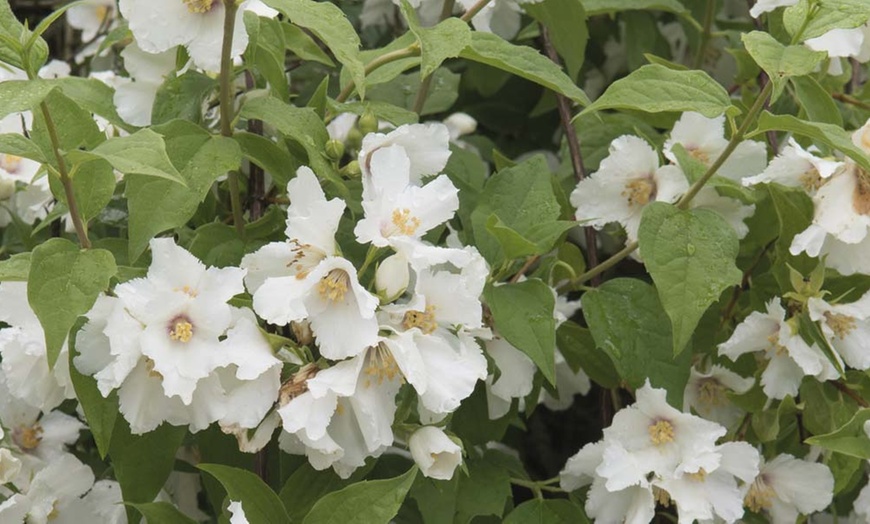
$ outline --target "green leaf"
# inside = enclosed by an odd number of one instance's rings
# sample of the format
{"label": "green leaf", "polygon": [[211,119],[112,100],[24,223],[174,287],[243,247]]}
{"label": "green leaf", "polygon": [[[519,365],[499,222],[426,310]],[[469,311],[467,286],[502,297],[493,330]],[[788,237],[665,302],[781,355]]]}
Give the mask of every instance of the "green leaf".
{"label": "green leaf", "polygon": [[[49,114],[54,125],[54,132],[57,139],[59,149],[76,153],[78,148],[91,149],[106,141],[105,133],[101,131],[93,120],[91,114],[60,90],[54,90],[47,95],[43,102]],[[31,132],[31,138],[42,150],[47,161],[56,168],[58,167],[52,137],[43,113],[40,108],[33,112],[33,124]]]}
{"label": "green leaf", "polygon": [[277,495],[258,477],[249,471],[219,464],[199,464],[197,467],[216,478],[226,490],[230,500],[241,502],[248,521],[265,524],[285,524],[290,521],[286,511]]}
{"label": "green leaf", "polygon": [[570,78],[554,63],[548,58],[532,48],[527,46],[520,46],[512,44],[494,34],[475,31],[472,35],[472,42],[461,54],[462,58],[481,63],[503,70],[541,85],[556,92],[566,96],[580,105],[588,105],[590,101],[584,92],[572,82]]}
{"label": "green leaf", "polygon": [[870,160],[864,151],[853,143],[850,134],[840,127],[835,125],[801,120],[791,115],[774,115],[766,111],[760,115],[757,127],[749,136],[753,136],[770,131],[785,131],[809,138],[824,144],[845,154],[866,170],[870,172]]}
{"label": "green leaf", "polygon": [[[0,6],[0,52],[0,61],[20,69],[24,69],[22,42],[26,42],[33,34],[23,26],[11,9],[9,1],[1,1]],[[47,43],[37,35],[31,47],[28,62],[34,70],[39,68],[47,59],[49,52]]]}
{"label": "green leaf", "polygon": [[[357,103],[362,107],[370,107],[377,117],[379,112],[388,116],[391,122],[395,122],[397,117],[404,122],[416,122],[418,117],[412,110],[421,81],[420,71],[400,75],[388,82],[374,86],[370,86],[368,100],[363,103]],[[432,83],[429,93],[421,111],[421,115],[444,112],[450,109],[458,98],[458,90],[462,75],[453,72],[445,67],[440,67],[432,74]]]}
{"label": "green leaf", "polygon": [[116,169],[126,175],[141,175],[165,179],[184,185],[186,181],[179,173],[168,157],[163,137],[150,129],[143,129],[133,134],[123,137],[111,138],[89,152],[77,151],[69,153],[72,160],[92,158],[101,158],[107,161]]}
{"label": "green leaf", "polygon": [[[115,191],[116,181],[114,170],[107,162],[99,160],[88,161],[74,166],[72,178],[73,191],[80,214],[85,221],[97,217],[110,201]],[[53,190],[59,202],[68,205],[65,193],[59,180],[53,177],[49,180]]]}
{"label": "green leaf", "polygon": [[308,164],[317,175],[329,181],[339,195],[345,198],[349,196],[348,190],[333,166],[324,156],[325,144],[330,139],[325,126],[314,110],[310,108],[302,108],[290,105],[273,98],[263,97],[249,100],[243,107],[241,114],[242,118],[262,120],[274,126],[277,131],[286,137],[300,144],[308,156]]}
{"label": "green leaf", "polygon": [[[542,240],[534,235],[536,231],[540,232],[541,228],[556,224],[561,213],[560,207],[553,190],[549,168],[542,156],[536,156],[511,168],[504,168],[488,179],[477,206],[471,214],[471,219],[475,240],[481,253],[491,265],[497,265],[509,258],[510,253],[506,252],[504,247],[509,235],[503,228],[511,230],[531,244],[531,239]],[[551,248],[552,244],[538,246],[538,251],[543,252]],[[498,228],[502,228],[502,237],[495,236],[492,231],[498,232]],[[492,215],[498,217],[496,221],[490,222]],[[509,243],[508,250],[513,249]]]}
{"label": "green leaf", "polygon": [[387,524],[395,517],[413,483],[418,471],[416,466],[401,476],[383,480],[363,481],[326,495],[318,501],[304,519],[304,524],[329,524],[333,523],[350,524]]}
{"label": "green leaf", "polygon": [[189,71],[179,76],[171,78],[162,84],[157,91],[152,110],[152,124],[157,125],[166,123],[173,119],[177,118],[199,123],[202,118],[202,107],[206,98],[217,86],[216,80],[196,71]]}
{"label": "green leaf", "polygon": [[306,462],[294,471],[287,480],[280,492],[279,497],[287,510],[291,522],[301,521],[319,499],[328,494],[343,488],[350,484],[350,480],[344,480],[339,477],[331,470],[316,471]]}
{"label": "green leaf", "polygon": [[[126,503],[149,503],[154,501],[172,470],[175,463],[175,456],[187,432],[187,427],[178,427],[164,423],[153,431],[142,435],[132,435],[126,421],[121,417],[117,417],[109,451],[110,462],[113,466],[114,474],[121,487],[123,499]],[[133,518],[129,518],[130,522],[137,522]]]}
{"label": "green leaf", "polygon": [[310,36],[298,27],[291,24],[282,24],[284,35],[285,46],[289,50],[305,61],[315,61],[330,67],[336,66],[331,59]]}
{"label": "green leaf", "polygon": [[586,12],[584,8],[584,3],[579,0],[546,0],[540,3],[527,3],[523,5],[526,12],[547,28],[553,46],[564,61],[570,79],[576,79],[584,62],[586,45],[589,37],[586,21]]}
{"label": "green leaf", "polygon": [[197,228],[196,233],[189,247],[190,252],[208,266],[221,267],[238,266],[245,253],[245,244],[240,238],[234,227],[226,224],[216,222],[207,224]]}
{"label": "green leaf", "polygon": [[582,508],[571,501],[566,499],[533,499],[522,504],[513,510],[504,521],[504,524],[576,524],[588,523],[589,521]]}
{"label": "green leaf", "polygon": [[701,317],[710,305],[718,300],[723,291],[741,282],[742,274],[735,263],[739,248],[739,242],[733,228],[717,213],[704,209],[682,210],[670,204],[657,202],[650,205],[644,210],[638,234],[640,251],[673,327],[674,354],[679,354],[690,340]]}
{"label": "green leaf", "polygon": [[69,372],[76,396],[84,413],[88,426],[93,436],[100,457],[104,460],[109,450],[118,412],[118,401],[117,394],[114,390],[107,398],[103,397],[98,388],[96,380],[92,377],[80,373],[74,363],[74,359],[79,355],[76,346],[76,337],[84,323],[81,319],[77,328],[73,329],[74,336],[70,338],[69,351]]}
{"label": "green leaf", "polygon": [[818,446],[846,455],[863,459],[870,459],[870,439],[864,431],[864,425],[870,418],[870,408],[864,408],[857,411],[851,420],[833,432],[808,438],[805,442],[810,445]]}
{"label": "green leaf", "polygon": [[589,16],[593,16],[629,10],[657,10],[680,14],[688,12],[683,4],[677,0],[583,0],[583,4]]}
{"label": "green leaf", "polygon": [[839,109],[828,91],[823,88],[812,76],[801,76],[791,78],[790,80],[795,89],[795,98],[809,121],[829,124],[843,127],[843,119]]}
{"label": "green leaf", "polygon": [[530,279],[523,282],[486,287],[484,294],[485,301],[492,312],[495,328],[509,343],[527,355],[538,367],[549,382],[555,385],[555,320],[553,316],[555,305],[555,300],[551,288],[538,279]]}
{"label": "green leaf", "polygon": [[457,514],[454,522],[461,524],[466,524],[472,521],[474,517],[492,515],[500,518],[505,509],[505,503],[511,494],[509,458],[502,453],[494,450],[487,450],[482,457],[470,456],[467,463],[468,475],[460,477],[456,505]]}
{"label": "green leaf", "polygon": [[450,17],[431,28],[425,28],[421,26],[415,9],[407,0],[403,0],[400,7],[403,14],[408,23],[409,29],[418,39],[421,49],[421,76],[424,78],[432,74],[446,59],[458,57],[465,47],[471,44],[471,30],[468,24],[456,18]]}
{"label": "green leaf", "polygon": [[580,114],[607,109],[633,109],[653,113],[676,111],[682,112],[694,111],[712,118],[725,113],[731,106],[730,98],[726,90],[717,82],[704,72],[699,70],[683,71],[674,70],[658,64],[648,64],[632,72],[627,76],[612,83],[602,95]]}
{"label": "green leaf", "polygon": [[751,424],[754,431],[760,442],[764,443],[776,440],[783,432],[782,427],[786,427],[790,424],[794,426],[795,417],[794,416],[797,410],[794,399],[790,396],[786,396],[782,401],[778,402],[776,409],[771,408],[760,411],[752,412]]}
{"label": "green leaf", "polygon": [[669,403],[681,410],[684,389],[689,377],[689,370],[692,357],[690,351],[674,356],[671,323],[661,304],[658,294],[652,286],[636,279],[618,278],[606,282],[594,291],[586,292],[582,298],[583,311],[596,344],[611,357],[620,376],[633,388],[641,387],[648,378],[653,386],[666,389]]}
{"label": "green leaf", "polygon": [[55,238],[42,243],[33,250],[28,278],[28,301],[44,330],[49,367],[53,367],[70,330],[78,317],[89,311],[101,291],[107,290],[111,277],[117,272],[114,258],[110,252],[102,249],[81,250],[73,243],[65,239]]}
{"label": "green leaf", "polygon": [[142,514],[145,518],[148,524],[195,524],[195,521],[182,513],[178,508],[167,502],[153,502],[151,503],[138,503],[140,504],[131,503],[130,505]]}
{"label": "green leaf", "polygon": [[814,71],[820,62],[826,58],[826,52],[813,51],[804,45],[794,45],[784,46],[768,33],[760,31],[753,31],[742,35],[742,40],[746,49],[759,66],[765,71],[774,83],[775,88],[773,99],[777,98],[784,85],[782,80],[789,77],[806,75]]}
{"label": "green leaf", "polygon": [[590,331],[569,320],[562,323],[558,328],[556,334],[556,346],[571,368],[575,373],[581,369],[594,381],[605,388],[618,388],[620,378],[610,357],[597,347]]}
{"label": "green leaf", "polygon": [[265,0],[265,3],[281,12],[294,24],[310,31],[329,47],[335,56],[349,71],[361,98],[365,98],[365,71],[359,50],[360,46],[360,41],[355,29],[341,9],[328,2],[318,2],[310,0]]}
{"label": "green leaf", "polygon": [[767,188],[777,216],[779,224],[775,247],[777,262],[774,268],[774,274],[781,287],[783,292],[791,291],[788,266],[807,274],[817,264],[817,260],[804,254],[796,257],[790,254],[790,249],[794,236],[806,229],[812,221],[814,209],[813,203],[809,196],[802,190],[791,190],[770,183]]}
{"label": "green leaf", "polygon": [[233,137],[241,148],[242,155],[247,159],[260,167],[273,178],[276,186],[283,188],[294,175],[299,166],[297,161],[292,156],[273,141],[263,136],[245,132],[236,132]]}
{"label": "green leaf", "polygon": [[0,282],[7,281],[17,281],[22,282],[27,280],[30,271],[31,259],[31,253],[26,252],[13,255],[8,259],[0,262]]}
{"label": "green leaf", "polygon": [[40,148],[32,141],[21,134],[15,133],[0,134],[0,153],[26,158],[42,163],[46,162],[45,156]]}
{"label": "green leaf", "polygon": [[[237,143],[232,139],[216,136],[211,136],[192,124],[187,124],[193,128],[186,128],[176,136],[167,136],[167,149],[180,171],[181,179],[186,182],[187,187],[161,178],[138,176],[128,176],[125,193],[128,199],[129,217],[130,260],[135,261],[146,247],[151,238],[163,231],[184,225],[192,217],[207,194],[216,178],[239,166],[241,161],[241,152]],[[184,154],[174,159],[173,150],[184,146]]]}
{"label": "green leaf", "polygon": [[114,89],[96,78],[67,77],[58,79],[44,80],[50,85],[56,85],[68,97],[73,100],[82,108],[91,113],[101,116],[117,127],[129,131],[135,129],[128,125],[118,114],[114,102]]}
{"label": "green leaf", "polygon": [[[870,20],[870,4],[862,0],[819,0],[814,14],[801,33],[801,39],[806,40],[820,36],[834,29],[849,29],[858,27]],[[794,35],[803,25],[807,13],[808,3],[802,2],[785,10],[783,18],[786,27],[790,34]]]}

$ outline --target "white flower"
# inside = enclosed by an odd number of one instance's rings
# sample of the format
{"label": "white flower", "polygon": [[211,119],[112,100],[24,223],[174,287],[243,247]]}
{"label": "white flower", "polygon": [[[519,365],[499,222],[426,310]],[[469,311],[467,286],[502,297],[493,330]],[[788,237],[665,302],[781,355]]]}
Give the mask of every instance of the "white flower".
{"label": "white flower", "polygon": [[651,485],[646,482],[620,490],[610,491],[605,487],[605,479],[595,472],[602,463],[605,444],[603,441],[585,445],[580,451],[569,459],[560,475],[560,486],[567,491],[574,491],[591,484],[585,506],[586,513],[598,524],[647,524],[655,517],[655,500]]}
{"label": "white flower", "polygon": [[[475,29],[479,31],[493,33],[507,40],[513,39],[520,30],[522,12],[520,4],[525,3],[535,3],[516,0],[495,0],[489,3],[474,16],[471,21]],[[458,0],[464,9],[469,9],[477,3],[475,0]]]}
{"label": "white flower", "polygon": [[94,473],[71,454],[63,454],[36,474],[25,493],[17,494],[0,505],[0,521],[12,523],[44,524],[50,521],[53,524],[76,524],[84,522],[102,522],[87,503],[80,498],[94,485]]}
{"label": "white flower", "polygon": [[248,524],[249,522],[246,516],[243,508],[241,502],[237,501],[231,501],[229,505],[228,510],[232,515],[230,519],[230,524]]}
{"label": "white flower", "polygon": [[866,293],[858,301],[851,303],[830,305],[821,298],[813,297],[807,302],[811,319],[820,322],[823,333],[833,348],[850,367],[860,370],[870,369],[870,293]]}
{"label": "white flower", "polygon": [[451,142],[455,142],[464,135],[471,134],[475,132],[477,128],[477,120],[466,113],[462,112],[453,113],[443,120],[443,124],[447,126]]}
{"label": "white flower", "polygon": [[500,376],[491,375],[486,378],[488,413],[490,419],[494,420],[505,416],[510,409],[514,398],[523,399],[532,392],[534,375],[536,370],[536,366],[531,359],[495,332],[492,339],[485,342],[486,351],[500,372]]}
{"label": "white flower", "polygon": [[[449,133],[443,124],[405,125],[383,137],[377,146],[369,150],[374,140],[365,139],[360,157],[365,159],[363,205],[365,217],[357,223],[354,231],[359,242],[364,244],[369,243],[379,247],[394,245],[393,240],[397,237],[419,240],[428,231],[452,218],[459,206],[458,190],[446,175],[440,175],[425,185],[421,185],[420,175],[415,172],[416,164],[427,163],[429,156],[439,159],[449,157],[448,139]],[[409,148],[406,142],[411,139],[432,141],[429,151],[422,150],[420,144],[416,144],[416,148]],[[418,155],[424,158],[416,158],[412,155]]]}
{"label": "white flower", "polygon": [[832,60],[828,73],[834,75],[841,75],[843,71],[839,58],[853,58],[861,64],[870,60],[870,23],[858,27],[845,29],[841,28],[833,29],[820,36],[806,40],[804,45],[816,51],[825,51]]}
{"label": "white flower", "polygon": [[629,242],[636,240],[642,212],[649,202],[656,201],[673,203],[689,188],[683,172],[676,166],[659,166],[658,154],[646,141],[638,137],[625,135],[611,142],[609,156],[600,163],[599,170],[579,183],[570,196],[571,204],[577,209],[576,219],[599,230],[609,223],[618,222],[625,228]]}
{"label": "white flower", "polygon": [[789,138],[788,144],[768,165],[763,172],[758,175],[744,178],[741,183],[745,186],[750,186],[762,183],[777,183],[789,187],[803,188],[809,195],[814,195],[823,183],[843,167],[844,163],[835,160],[818,157],[811,152],[803,149],[793,138]]}
{"label": "white flower", "polygon": [[758,0],[752,7],[750,11],[751,16],[756,18],[763,13],[775,10],[779,7],[786,7],[796,5],[799,0]]}
{"label": "white flower", "polygon": [[[685,112],[674,125],[670,137],[664,144],[664,155],[675,164],[678,160],[672,151],[674,144],[681,144],[688,154],[708,167],[712,165],[727,147],[729,140],[725,138],[725,117],[708,118],[696,112]],[[760,174],[767,165],[767,157],[766,146],[760,142],[747,140],[740,143],[716,173],[732,180],[740,181],[743,177]]]}
{"label": "white flower", "polygon": [[11,451],[7,448],[0,448],[0,485],[10,483],[17,477],[22,467],[21,461],[13,455]]}
{"label": "white flower", "polygon": [[174,48],[160,53],[146,53],[134,42],[124,48],[121,53],[125,66],[131,77],[132,81],[121,82],[115,89],[114,102],[119,114],[125,122],[135,126],[146,126],[151,124],[152,112],[157,93],[164,81],[165,77],[175,70],[176,52]]}
{"label": "white flower", "polygon": [[449,438],[440,428],[432,426],[426,426],[419,429],[412,434],[408,442],[411,454],[423,475],[427,477],[442,480],[449,480],[453,477],[455,469],[462,463],[462,451],[459,445]]}
{"label": "white flower", "polygon": [[761,466],[758,476],[752,483],[745,486],[745,504],[751,511],[759,513],[763,511],[769,514],[772,524],[790,524],[796,522],[800,514],[808,514],[823,510],[831,503],[834,485],[834,478],[829,468],[825,465],[803,461],[788,454],[782,454]]}
{"label": "white flower", "polygon": [[720,457],[719,465],[712,471],[700,470],[696,473],[687,474],[677,478],[664,478],[653,482],[654,486],[664,490],[677,507],[680,523],[704,522],[713,519],[714,515],[728,523],[733,523],[744,515],[743,494],[738,486],[738,479],[743,483],[752,482],[758,473],[758,467],[760,459],[759,453],[750,445],[744,442],[729,442],[716,447],[715,451]]}
{"label": "white flower", "polygon": [[313,468],[320,470],[332,467],[341,478],[348,478],[355,469],[363,465],[368,456],[378,456],[393,443],[392,424],[396,408],[395,397],[401,384],[399,370],[389,351],[379,343],[360,355],[318,372],[313,366],[300,370],[300,378],[292,380],[290,390],[282,394],[291,398],[278,410],[282,420],[284,432],[280,439],[281,448],[290,453],[305,454]]}
{"label": "white flower", "polygon": [[[128,21],[130,29],[142,50],[149,53],[161,53],[180,45],[185,46],[196,66],[209,71],[219,71],[220,64],[225,8],[224,3],[220,0],[120,0],[119,5],[121,13]],[[248,37],[243,20],[244,11],[250,7],[250,1],[241,2],[236,17],[232,43],[231,56],[238,57],[247,47]]]}
{"label": "white flower", "polygon": [[707,186],[701,189],[690,203],[690,208],[695,209],[707,209],[718,213],[735,231],[739,239],[744,238],[750,230],[743,220],[752,216],[755,210],[755,204],[745,205],[739,200],[719,195],[715,188]]}
{"label": "white flower", "polygon": [[5,384],[0,381],[0,422],[6,428],[16,451],[38,460],[38,465],[28,461],[27,469],[31,470],[51,461],[67,453],[67,448],[78,440],[80,431],[85,429],[85,425],[74,417],[56,410],[43,414],[37,409],[11,396]]}
{"label": "white flower", "polygon": [[[378,150],[392,146],[399,146],[409,161],[409,184],[420,187],[423,176],[441,173],[449,158],[449,131],[445,125],[438,123],[404,125],[387,134],[377,133],[369,133],[364,138],[358,159],[363,175],[363,199],[376,199],[377,189],[373,181],[372,164],[373,156]],[[380,176],[389,176],[387,172]]]}
{"label": "white flower", "polygon": [[81,39],[84,43],[93,40],[101,29],[106,30],[110,29],[112,25],[110,19],[115,16],[116,6],[115,0],[88,0],[70,8],[66,12],[66,16],[68,24],[75,29],[82,30]]}
{"label": "white flower", "polygon": [[[41,164],[29,159],[9,154],[0,153],[0,227],[6,226],[13,221],[10,212],[26,223],[31,224],[47,215],[47,208],[53,197],[48,184],[48,178],[44,177],[34,180],[40,169]],[[24,134],[25,130],[32,125],[32,115],[27,113],[9,115],[0,120],[0,132],[7,133]]]}
{"label": "white flower", "polygon": [[694,410],[703,418],[717,422],[728,428],[732,427],[740,418],[743,414],[742,410],[733,404],[726,393],[729,390],[739,394],[747,392],[755,382],[752,377],[744,378],[729,370],[719,365],[712,365],[708,372],[700,372],[694,366],[691,370],[690,376],[684,392],[684,411]]}
{"label": "white flower", "polygon": [[36,408],[47,412],[56,407],[66,398],[75,398],[75,393],[69,376],[68,353],[66,344],[64,344],[53,369],[49,369],[45,344],[45,337],[40,323],[28,304],[26,282],[2,282],[0,286],[0,320],[11,326],[0,329],[0,369],[9,388],[10,394]]}
{"label": "white flower", "polygon": [[99,388],[104,397],[118,387],[120,410],[136,434],[151,431],[164,421],[177,425],[190,425],[191,431],[200,431],[216,420],[224,427],[255,428],[273,405],[279,388],[281,363],[272,353],[270,346],[260,333],[252,311],[231,307],[226,301],[243,290],[242,281],[244,271],[237,268],[208,268],[170,239],[154,239],[151,243],[153,261],[146,278],[135,279],[115,287],[115,297],[101,297],[88,315],[89,321],[77,336],[77,348],[80,352],[74,363],[82,373],[95,376]]}
{"label": "white flower", "polygon": [[101,480],[96,482],[88,493],[83,497],[83,501],[97,517],[97,521],[103,524],[127,524],[127,518],[120,485],[118,482],[110,480]]}
{"label": "white flower", "polygon": [[860,522],[866,522],[870,521],[870,484],[866,484],[861,490],[853,505],[854,511],[861,519]]}
{"label": "white flower", "polygon": [[781,399],[788,395],[796,397],[801,380],[806,375],[813,376],[820,380],[829,380],[838,377],[836,369],[816,345],[809,346],[797,332],[792,323],[786,321],[786,313],[776,298],[767,303],[767,313],[753,312],[738,326],[726,342],[719,344],[719,354],[734,360],[745,353],[762,352],[768,361],[766,369],[762,373],[761,382],[764,393],[770,398]]}
{"label": "white flower", "polygon": [[337,247],[334,238],[345,204],[339,198],[327,201],[317,178],[309,168],[303,166],[288,184],[288,194],[291,200],[288,214],[286,234],[291,241],[270,243],[242,260],[242,267],[248,270],[246,283],[254,299],[254,310],[268,322],[279,325],[308,319],[323,356],[336,360],[356,355],[377,342],[378,323],[374,313],[379,300],[360,285],[355,268],[349,261],[336,255]]}
{"label": "white flower", "polygon": [[617,491],[632,486],[645,484],[650,473],[662,478],[678,478],[684,474],[698,473],[702,470],[713,471],[719,466],[720,456],[715,450],[715,442],[726,433],[726,429],[720,425],[677,410],[667,403],[665,390],[651,387],[648,382],[636,391],[636,403],[616,413],[612,425],[604,430],[605,446],[602,463],[596,470],[597,474],[607,479],[605,486],[609,491]]}
{"label": "white flower", "polygon": [[[573,404],[574,395],[579,394],[586,395],[591,387],[590,379],[583,369],[573,370],[565,358],[561,349],[557,346],[555,354],[556,388],[558,398],[554,397],[546,390],[542,388],[540,400],[548,408],[552,410],[566,410]],[[557,327],[574,315],[581,307],[581,300],[570,301],[563,295],[556,295],[556,302],[554,310],[554,316]]]}

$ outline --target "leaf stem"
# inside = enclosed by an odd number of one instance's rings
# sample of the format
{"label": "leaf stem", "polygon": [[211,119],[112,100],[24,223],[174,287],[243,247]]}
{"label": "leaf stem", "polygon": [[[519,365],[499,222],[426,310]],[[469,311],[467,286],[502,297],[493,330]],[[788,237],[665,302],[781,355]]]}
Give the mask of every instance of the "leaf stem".
{"label": "leaf stem", "polygon": [[[515,485],[527,488],[533,491],[538,498],[542,498],[541,491],[546,491],[556,493],[566,493],[563,489],[549,485],[554,483],[552,479],[545,481],[534,481],[515,478],[510,478],[510,482]],[[556,478],[557,482],[560,479]]]}
{"label": "leaf stem", "polygon": [[849,104],[864,110],[870,110],[870,104],[862,101],[850,95],[843,93],[832,93],[832,98],[841,102]]}
{"label": "leaf stem", "polygon": [[[676,204],[679,209],[687,209],[692,200],[704,186],[717,172],[738,146],[763,108],[766,101],[772,91],[773,82],[768,82],[764,87],[749,111],[743,123],[733,135],[725,149],[707,170],[689,189]],[[621,250],[603,262],[597,265],[588,271],[580,275],[575,279],[559,287],[560,290],[567,285],[583,283],[601,274],[614,266],[627,257],[638,248],[639,243],[635,241],[628,244]]]}
{"label": "leaf stem", "polygon": [[[376,58],[365,66],[365,75],[368,76],[371,72],[389,63],[402,59],[420,55],[419,43],[415,42],[407,47],[386,53]],[[336,98],[336,102],[345,102],[353,93],[356,87],[353,81],[350,81],[342,90]]]}
{"label": "leaf stem", "polygon": [[[561,93],[555,92],[558,112],[568,147],[575,177],[578,182],[582,181],[586,176],[586,172],[583,160],[576,128],[572,122],[571,104],[568,98]],[[598,265],[597,236],[593,227],[587,225],[584,229],[586,244],[587,265],[593,267]],[[558,66],[562,65],[557,52],[551,41],[548,28],[540,23],[542,44],[549,58]],[[592,278],[592,287],[600,286],[600,278],[596,276]]]}
{"label": "leaf stem", "polygon": [[470,8],[461,16],[461,20],[467,22],[469,21],[484,8],[489,4],[490,0],[480,0]]}
{"label": "leaf stem", "polygon": [[41,102],[40,107],[50,139],[53,152],[58,165],[58,171],[73,224],[80,244],[82,248],[87,249],[91,248],[91,243],[88,237],[87,228],[81,217],[75,196],[71,178],[65,160],[61,151],[56,125],[45,102]]}
{"label": "leaf stem", "polygon": [[[429,93],[433,79],[433,73],[422,80],[421,85],[417,93],[412,110],[419,115],[422,110]],[[453,11],[455,4],[455,0],[445,0],[442,9],[440,16],[440,21],[443,21],[452,16]]]}
{"label": "leaf stem", "polygon": [[[221,136],[231,138],[233,134],[233,79],[232,46],[236,15],[238,9],[235,0],[224,0],[225,12],[223,30],[223,36],[221,52],[220,87],[219,99],[220,103],[220,116]],[[230,193],[233,222],[237,232],[242,239],[245,235],[244,221],[240,195],[239,174],[234,170],[228,173],[228,181]]]}
{"label": "leaf stem", "polygon": [[707,0],[707,4],[705,12],[705,17],[703,22],[703,26],[700,37],[700,42],[694,59],[693,66],[694,69],[700,69],[703,63],[703,62],[711,36],[711,30],[715,15],[716,0]]}

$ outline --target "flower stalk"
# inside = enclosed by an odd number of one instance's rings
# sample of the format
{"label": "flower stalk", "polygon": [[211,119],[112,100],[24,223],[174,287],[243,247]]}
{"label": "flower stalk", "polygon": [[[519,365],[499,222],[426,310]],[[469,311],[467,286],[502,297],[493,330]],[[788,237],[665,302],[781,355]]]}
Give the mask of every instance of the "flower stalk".
{"label": "flower stalk", "polygon": [[[233,136],[233,72],[232,51],[233,35],[235,27],[235,22],[238,6],[234,0],[225,0],[225,13],[222,46],[220,74],[220,91],[219,95],[220,107],[220,117],[221,135],[229,138]],[[245,233],[240,191],[239,176],[238,171],[229,171],[228,177],[234,226],[240,237],[244,238]]]}

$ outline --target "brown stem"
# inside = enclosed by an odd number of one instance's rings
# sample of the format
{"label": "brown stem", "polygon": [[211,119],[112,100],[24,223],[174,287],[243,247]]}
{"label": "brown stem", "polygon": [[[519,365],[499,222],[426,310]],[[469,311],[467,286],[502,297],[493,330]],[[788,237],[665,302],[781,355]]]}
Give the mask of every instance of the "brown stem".
{"label": "brown stem", "polygon": [[[265,205],[265,181],[264,172],[262,168],[254,162],[249,162],[249,169],[248,190],[249,198],[249,210],[251,222],[262,217]],[[250,119],[247,125],[249,133],[262,136],[264,131],[262,120]],[[253,75],[250,71],[246,71],[245,75],[246,87],[249,91],[255,87]]]}
{"label": "brown stem", "polygon": [[[386,53],[376,58],[371,62],[365,66],[365,75],[367,76],[372,72],[382,66],[394,61],[420,55],[420,50],[419,46],[416,42],[407,47]],[[356,86],[352,80],[345,86],[336,98],[336,102],[345,102],[353,93]]]}
{"label": "brown stem", "polygon": [[870,110],[870,104],[862,101],[848,94],[842,93],[832,93],[832,97],[836,100],[852,105],[865,110]]}
{"label": "brown stem", "polygon": [[748,287],[751,274],[762,260],[771,247],[776,243],[776,238],[766,245],[762,251],[744,273],[740,285],[735,287],[732,296],[723,313],[719,328],[720,330],[727,323],[730,318],[742,292]]}
{"label": "brown stem", "polygon": [[[555,93],[557,101],[557,107],[562,127],[565,134],[575,178],[578,182],[583,180],[587,175],[583,161],[578,135],[572,121],[571,107],[568,98],[560,93]],[[587,249],[588,266],[593,267],[598,265],[597,238],[594,228],[587,226],[584,230]],[[543,46],[549,58],[560,67],[561,62],[551,40],[548,29],[544,25],[540,25]],[[600,275],[595,275],[590,282],[593,287],[598,286],[601,282]]]}
{"label": "brown stem", "polygon": [[854,392],[849,387],[838,380],[832,380],[827,382],[843,393],[848,396],[853,400],[860,406],[864,408],[870,407],[870,405],[865,399]]}
{"label": "brown stem", "polygon": [[468,22],[485,7],[489,4],[490,0],[480,0],[470,8],[461,16],[461,20]]}
{"label": "brown stem", "polygon": [[519,281],[526,273],[532,266],[536,262],[540,259],[540,255],[536,255],[528,258],[524,264],[514,276],[510,279],[509,283],[515,283]]}

